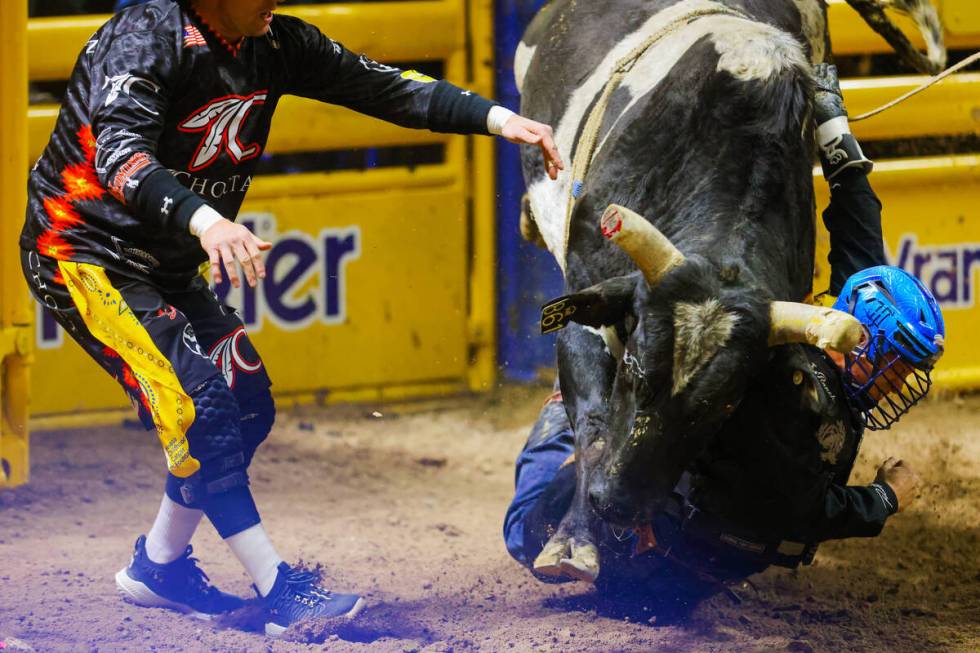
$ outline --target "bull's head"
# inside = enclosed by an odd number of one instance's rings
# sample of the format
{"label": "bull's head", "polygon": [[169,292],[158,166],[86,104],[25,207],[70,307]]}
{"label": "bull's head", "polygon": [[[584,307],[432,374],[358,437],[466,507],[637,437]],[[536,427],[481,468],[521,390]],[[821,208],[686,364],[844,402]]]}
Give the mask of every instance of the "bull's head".
{"label": "bull's head", "polygon": [[601,331],[612,353],[620,357],[605,426],[586,454],[590,460],[589,495],[594,507],[605,520],[627,526],[645,521],[660,508],[682,473],[739,403],[751,374],[765,367],[769,346],[798,342],[850,352],[864,333],[859,322],[848,314],[797,303],[771,301],[740,281],[738,268],[720,267],[698,256],[687,257],[642,216],[614,204],[602,217],[602,233],[635,261],[640,273],[617,277],[545,306],[543,326],[557,327],[570,320]]}

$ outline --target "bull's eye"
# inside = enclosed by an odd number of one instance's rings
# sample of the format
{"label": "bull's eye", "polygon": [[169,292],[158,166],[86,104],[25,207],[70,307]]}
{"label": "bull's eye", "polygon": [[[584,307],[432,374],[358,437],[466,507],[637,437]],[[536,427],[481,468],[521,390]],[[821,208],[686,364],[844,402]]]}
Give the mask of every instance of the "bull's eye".
{"label": "bull's eye", "polygon": [[719,277],[722,282],[728,285],[733,284],[737,282],[740,274],[740,268],[738,264],[732,263],[733,264],[726,265],[720,268],[719,273]]}

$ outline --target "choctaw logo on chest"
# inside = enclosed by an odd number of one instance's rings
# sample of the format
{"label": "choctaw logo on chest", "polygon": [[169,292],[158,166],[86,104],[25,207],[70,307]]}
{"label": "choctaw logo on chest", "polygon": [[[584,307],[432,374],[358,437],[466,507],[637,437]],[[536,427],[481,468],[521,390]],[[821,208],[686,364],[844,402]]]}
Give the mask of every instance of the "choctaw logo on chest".
{"label": "choctaw logo on chest", "polygon": [[244,124],[253,107],[264,104],[268,94],[265,89],[246,96],[231,95],[216,99],[199,109],[177,126],[179,130],[187,133],[204,132],[204,136],[197,148],[188,167],[189,171],[197,171],[212,165],[225,150],[236,164],[255,157],[261,153],[262,148],[258,143],[242,144],[239,139]]}

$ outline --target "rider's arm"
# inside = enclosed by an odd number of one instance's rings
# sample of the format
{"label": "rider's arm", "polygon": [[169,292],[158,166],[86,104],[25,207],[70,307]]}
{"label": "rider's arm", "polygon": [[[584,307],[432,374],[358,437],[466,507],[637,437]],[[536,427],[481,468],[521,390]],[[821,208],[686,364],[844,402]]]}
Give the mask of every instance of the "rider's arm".
{"label": "rider's arm", "polygon": [[876,483],[866,486],[845,486],[831,485],[826,493],[822,514],[814,515],[815,519],[811,524],[813,539],[817,541],[855,537],[873,537],[880,533],[888,517],[898,511],[898,502],[894,491],[885,483]]}
{"label": "rider's arm", "polygon": [[830,233],[830,252],[828,257],[831,268],[830,294],[836,297],[850,275],[870,267],[888,264],[884,252],[881,222],[881,203],[869,184],[867,176],[862,170],[852,169],[842,173],[831,182],[831,195],[830,204],[823,214],[824,223]]}
{"label": "rider's arm", "polygon": [[279,36],[287,68],[285,92],[343,106],[405,127],[424,128],[439,132],[489,134],[493,121],[488,120],[494,102],[442,80],[437,80],[413,71],[405,71],[376,62],[363,55],[358,56],[324,35],[315,27],[293,17],[277,16],[283,27]]}
{"label": "rider's arm", "polygon": [[91,54],[83,53],[82,57],[91,56],[100,59],[91,69],[89,106],[93,133],[96,143],[95,170],[101,184],[136,217],[166,229],[188,231],[191,216],[204,205],[204,200],[182,185],[156,157],[157,145],[163,129],[170,97],[177,77],[177,53],[174,44],[162,36],[152,32],[134,32],[114,36],[111,41]]}

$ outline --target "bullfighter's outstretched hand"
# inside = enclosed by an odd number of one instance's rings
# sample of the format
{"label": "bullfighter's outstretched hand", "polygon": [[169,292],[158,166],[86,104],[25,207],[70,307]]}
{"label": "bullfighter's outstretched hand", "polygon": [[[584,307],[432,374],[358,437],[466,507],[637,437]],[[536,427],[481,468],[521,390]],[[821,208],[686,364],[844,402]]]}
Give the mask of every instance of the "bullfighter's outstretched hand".
{"label": "bullfighter's outstretched hand", "polygon": [[513,143],[535,145],[541,148],[548,176],[553,180],[557,179],[558,171],[565,168],[553,138],[553,130],[549,125],[537,122],[516,114],[507,119],[500,136]]}

